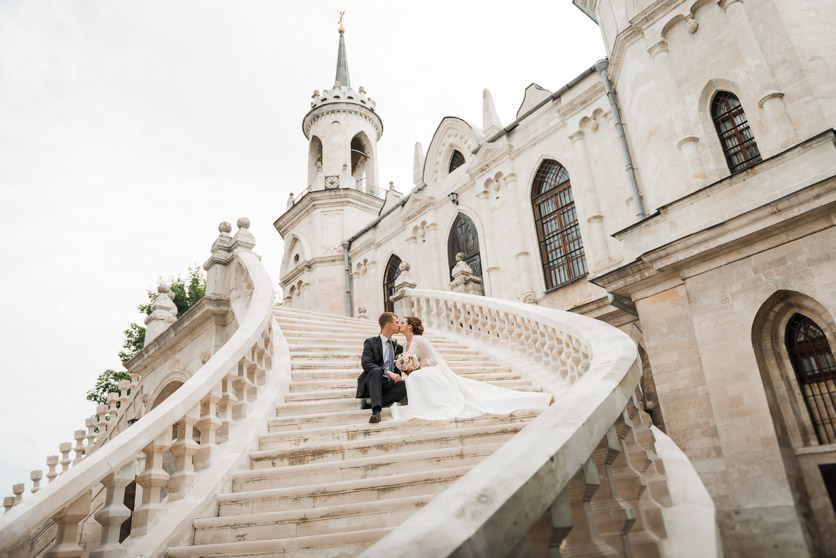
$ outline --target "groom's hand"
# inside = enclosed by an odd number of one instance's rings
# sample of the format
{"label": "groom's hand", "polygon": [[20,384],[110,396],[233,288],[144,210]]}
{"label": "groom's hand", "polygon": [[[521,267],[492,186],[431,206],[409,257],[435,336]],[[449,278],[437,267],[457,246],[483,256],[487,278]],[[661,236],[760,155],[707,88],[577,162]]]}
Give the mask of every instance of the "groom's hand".
{"label": "groom's hand", "polygon": [[395,383],[402,381],[402,380],[401,376],[387,370],[386,371],[385,369],[384,374],[388,377]]}

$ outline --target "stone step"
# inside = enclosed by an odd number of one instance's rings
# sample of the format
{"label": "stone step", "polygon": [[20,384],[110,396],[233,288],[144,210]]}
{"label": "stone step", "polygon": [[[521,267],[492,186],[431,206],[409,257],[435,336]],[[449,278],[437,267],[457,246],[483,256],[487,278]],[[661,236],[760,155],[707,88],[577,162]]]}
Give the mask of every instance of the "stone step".
{"label": "stone step", "polygon": [[393,528],[401,524],[433,498],[434,494],[411,497],[319,507],[311,509],[198,519],[194,523],[195,531],[194,540],[195,544],[213,544],[272,539],[278,537],[286,538],[328,534],[379,528]]}
{"label": "stone step", "polygon": [[[291,355],[291,365],[292,369],[315,369],[338,368],[350,367],[359,369],[361,366],[361,355],[358,353],[350,357],[332,358],[334,357],[312,358],[299,358],[295,355]],[[461,367],[470,368],[479,366],[484,367],[501,366],[495,360],[485,357],[476,357],[444,359],[453,367]]]}
{"label": "stone step", "polygon": [[[348,387],[341,389],[316,389],[309,391],[292,391],[286,395],[285,401],[290,402],[319,401],[334,399],[354,399],[356,394],[356,381],[354,381],[354,387]],[[528,380],[516,379],[518,380],[489,380],[484,383],[519,391],[531,391],[532,385]]]}
{"label": "stone step", "polygon": [[259,558],[341,558],[357,555],[390,532],[392,528],[379,528],[359,531],[278,539],[267,539],[255,541],[172,547],[167,550],[166,556],[172,558],[248,557]]}
{"label": "stone step", "polygon": [[[357,384],[356,380],[360,373],[352,374],[321,372],[315,372],[292,372],[291,377],[290,392],[305,391],[315,391],[321,389],[343,389],[356,388]],[[512,372],[502,372],[498,373],[460,373],[460,377],[481,381],[497,382],[502,381],[519,381],[523,380],[520,375]],[[530,383],[525,379],[526,384]]]}
{"label": "stone step", "polygon": [[436,431],[429,430],[415,433],[397,434],[382,433],[383,435],[351,441],[339,442],[311,443],[298,448],[270,449],[250,452],[251,469],[273,468],[283,466],[335,461],[373,455],[395,454],[401,451],[415,451],[463,446],[475,444],[496,443],[507,440],[523,428],[524,423],[509,423]]}
{"label": "stone step", "polygon": [[[361,369],[347,371],[319,370],[295,371],[291,373],[291,377],[292,381],[290,391],[296,391],[293,383],[298,383],[302,385],[309,383],[312,385],[322,382],[344,382],[351,381],[352,385],[356,387],[356,380],[361,373]],[[481,381],[506,380],[519,380],[523,378],[519,374],[514,372],[504,371],[497,372],[491,371],[490,372],[478,370],[472,371],[466,371],[454,368],[454,370],[460,377]]]}
{"label": "stone step", "polygon": [[[333,350],[328,352],[313,348],[309,346],[307,347],[299,346],[292,350],[291,354],[293,358],[308,359],[352,358],[357,357],[362,351],[362,347],[356,348],[352,350]],[[449,347],[444,349],[444,355],[445,359],[467,360],[471,358],[481,358],[487,360],[492,359],[475,350],[466,348]]]}
{"label": "stone step", "polygon": [[[360,409],[360,402],[356,400],[353,408],[349,410],[307,414],[301,415],[280,416],[268,419],[268,432],[292,431],[319,426],[358,424],[367,423],[372,411]],[[383,422],[378,424],[384,424],[391,419],[391,413],[389,408],[385,408],[380,412]]]}
{"label": "stone step", "polygon": [[236,472],[233,476],[233,492],[239,492],[332,482],[337,478],[344,480],[357,480],[382,477],[402,473],[416,472],[424,470],[468,466],[473,466],[502,445],[498,443],[487,443],[458,447],[408,452],[351,459],[341,461],[242,471]]}
{"label": "stone step", "polygon": [[321,401],[303,401],[305,402],[294,401],[283,403],[277,406],[276,411],[276,416],[288,416],[314,414],[354,410],[360,408],[360,401],[353,398],[342,398],[338,399],[329,399]]}
{"label": "stone step", "polygon": [[[450,368],[456,373],[477,372],[483,371],[486,372],[494,372],[498,373],[505,372],[512,372],[510,367],[495,363],[479,363],[469,364],[458,364]],[[342,367],[300,368],[292,365],[292,371],[337,372],[344,373],[347,375],[355,374],[355,377],[362,373],[362,369],[360,366],[352,367]]]}
{"label": "stone step", "polygon": [[437,432],[491,425],[526,422],[538,415],[539,410],[521,410],[505,416],[483,415],[477,417],[435,421],[418,420],[402,421],[391,421],[374,424],[365,423],[346,425],[323,426],[294,431],[270,433],[259,437],[259,451],[296,448],[308,445],[362,440],[384,436],[402,435],[432,431]]}
{"label": "stone step", "polygon": [[469,471],[470,467],[451,468],[393,475],[385,477],[359,480],[339,481],[309,486],[283,488],[224,494],[218,495],[219,517],[308,509],[415,496],[437,494]]}

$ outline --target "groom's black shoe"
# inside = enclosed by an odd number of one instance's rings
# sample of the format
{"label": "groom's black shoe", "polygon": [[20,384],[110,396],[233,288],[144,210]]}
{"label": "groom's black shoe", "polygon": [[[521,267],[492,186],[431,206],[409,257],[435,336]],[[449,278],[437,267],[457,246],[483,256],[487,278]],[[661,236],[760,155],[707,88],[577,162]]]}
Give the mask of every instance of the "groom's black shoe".
{"label": "groom's black shoe", "polygon": [[375,410],[369,420],[369,423],[377,423],[381,422],[380,410]]}

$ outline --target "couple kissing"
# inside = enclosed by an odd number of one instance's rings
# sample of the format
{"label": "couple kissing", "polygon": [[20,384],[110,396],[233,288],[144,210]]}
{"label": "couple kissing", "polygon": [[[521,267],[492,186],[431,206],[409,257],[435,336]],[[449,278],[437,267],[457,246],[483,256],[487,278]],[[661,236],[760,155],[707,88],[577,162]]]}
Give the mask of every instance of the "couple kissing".
{"label": "couple kissing", "polygon": [[[379,316],[380,335],[365,339],[361,362],[363,371],[358,378],[357,398],[370,398],[372,413],[369,423],[380,423],[382,407],[392,406],[392,418],[397,419],[446,420],[456,418],[467,418],[488,414],[508,414],[519,409],[546,408],[552,399],[551,393],[521,392],[462,377],[453,372],[438,351],[423,335],[424,330],[421,320],[416,317],[407,317],[399,321],[397,314],[385,312]],[[406,346],[402,347],[392,336],[400,332],[406,339]]]}

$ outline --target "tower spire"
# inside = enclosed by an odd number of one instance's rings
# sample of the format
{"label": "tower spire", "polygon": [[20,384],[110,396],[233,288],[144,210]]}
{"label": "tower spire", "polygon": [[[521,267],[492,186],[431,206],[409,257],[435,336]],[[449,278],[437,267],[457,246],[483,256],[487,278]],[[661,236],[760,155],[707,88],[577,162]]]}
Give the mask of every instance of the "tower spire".
{"label": "tower spire", "polygon": [[345,30],[342,24],[342,20],[345,12],[341,12],[339,22],[339,41],[337,67],[335,81],[335,85],[339,85],[345,87],[350,87],[350,83],[344,35]]}

